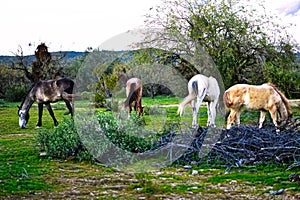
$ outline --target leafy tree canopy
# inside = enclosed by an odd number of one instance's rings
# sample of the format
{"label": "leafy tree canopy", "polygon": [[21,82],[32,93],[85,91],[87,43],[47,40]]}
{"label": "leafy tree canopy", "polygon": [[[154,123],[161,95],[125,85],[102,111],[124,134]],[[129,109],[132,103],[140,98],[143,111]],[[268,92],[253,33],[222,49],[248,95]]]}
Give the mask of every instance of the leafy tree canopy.
{"label": "leafy tree canopy", "polygon": [[266,82],[273,82],[285,92],[290,97],[300,89],[299,76],[299,65],[296,54],[299,48],[287,31],[288,27],[279,25],[273,16],[268,14],[261,2],[230,0],[164,0],[162,4],[151,11],[147,16],[146,25],[149,31],[146,33],[146,40],[138,45],[144,47],[153,47],[165,49],[169,51],[190,56],[203,56],[199,59],[206,59],[203,54],[198,52],[207,52],[217,66],[222,76],[226,88],[237,83],[260,84]]}

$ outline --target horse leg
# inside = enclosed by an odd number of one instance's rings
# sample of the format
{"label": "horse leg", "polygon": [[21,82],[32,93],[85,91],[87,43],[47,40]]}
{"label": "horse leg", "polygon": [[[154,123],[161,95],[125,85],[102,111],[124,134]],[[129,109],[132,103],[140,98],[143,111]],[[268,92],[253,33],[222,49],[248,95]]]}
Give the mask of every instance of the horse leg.
{"label": "horse leg", "polygon": [[208,114],[208,119],[207,126],[215,127],[216,110],[217,102],[217,101],[212,101],[214,102],[208,102],[207,106],[208,112],[207,110]]}
{"label": "horse leg", "polygon": [[139,102],[135,101],[134,105],[134,109],[137,113],[138,111],[138,103]]}
{"label": "horse leg", "polygon": [[237,111],[233,109],[232,110],[231,108],[230,113],[227,119],[227,124],[226,128],[229,129],[230,129],[233,122],[236,118]]}
{"label": "horse leg", "polygon": [[56,119],[54,115],[54,113],[50,104],[51,103],[47,103],[45,104],[48,110],[48,111],[54,122],[54,126],[57,126],[58,125],[58,121]]}
{"label": "horse leg", "polygon": [[42,121],[43,107],[43,103],[38,103],[38,121],[36,125],[37,129],[38,128],[42,126]]}
{"label": "horse leg", "polygon": [[132,102],[130,102],[128,108],[128,117],[127,115],[128,119],[130,118],[130,114],[132,111]]}
{"label": "horse leg", "polygon": [[71,114],[72,117],[74,113],[73,106],[70,102],[71,101],[69,101],[65,99],[64,100],[64,101],[68,109],[69,110],[65,113],[64,114],[66,115]]}
{"label": "horse leg", "polygon": [[263,122],[265,121],[266,111],[261,111],[260,114],[259,124],[259,128],[262,128]]}
{"label": "horse leg", "polygon": [[195,117],[196,113],[195,100],[192,100],[191,102],[192,110],[193,118],[192,125],[193,129],[196,125],[197,119],[195,122],[195,118],[198,118],[196,117],[198,116]]}
{"label": "horse leg", "polygon": [[143,114],[143,110],[141,100],[140,98],[137,102],[138,102],[137,108],[138,110],[139,115],[142,116]]}
{"label": "horse leg", "polygon": [[269,110],[269,112],[270,114],[273,122],[276,128],[278,126],[277,117],[277,109],[275,105]]}
{"label": "horse leg", "polygon": [[210,109],[211,102],[207,102],[207,113],[208,117],[207,122],[207,127],[211,125],[212,121],[212,117],[211,108]]}
{"label": "horse leg", "polygon": [[197,99],[196,105],[193,106],[193,118],[192,127],[194,128],[198,125],[197,120],[198,112],[202,102],[202,99],[198,98]]}
{"label": "horse leg", "polygon": [[235,125],[238,126],[240,125],[240,119],[241,111],[237,111],[235,117]]}

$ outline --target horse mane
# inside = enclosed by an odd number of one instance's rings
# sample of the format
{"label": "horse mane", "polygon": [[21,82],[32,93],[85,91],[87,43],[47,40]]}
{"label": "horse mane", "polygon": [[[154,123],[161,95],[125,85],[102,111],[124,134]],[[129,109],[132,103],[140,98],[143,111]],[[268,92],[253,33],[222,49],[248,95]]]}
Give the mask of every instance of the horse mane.
{"label": "horse mane", "polygon": [[268,82],[270,83],[267,83],[267,85],[271,86],[280,96],[286,108],[288,115],[288,117],[292,117],[292,114],[288,99],[287,99],[283,93],[272,83]]}
{"label": "horse mane", "polygon": [[33,88],[35,87],[36,83],[34,83],[34,85],[33,83],[24,95],[23,95],[22,99],[23,99],[20,106],[19,105],[19,109],[21,109],[26,99],[26,98]]}

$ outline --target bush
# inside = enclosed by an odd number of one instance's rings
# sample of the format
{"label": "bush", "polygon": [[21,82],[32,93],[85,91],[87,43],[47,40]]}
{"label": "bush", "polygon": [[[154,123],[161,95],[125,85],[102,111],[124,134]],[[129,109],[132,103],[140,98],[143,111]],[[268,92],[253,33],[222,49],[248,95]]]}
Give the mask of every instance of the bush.
{"label": "bush", "polygon": [[19,102],[23,100],[24,94],[26,94],[26,88],[23,86],[14,86],[10,88],[6,91],[5,96],[5,100],[11,102]]}
{"label": "bush", "polygon": [[37,140],[41,146],[41,151],[45,151],[47,155],[51,158],[71,159],[80,160],[93,161],[93,158],[83,145],[77,132],[74,124],[74,120],[69,118],[65,118],[62,123],[59,124],[57,128],[46,130],[48,129],[41,129],[38,131]]}
{"label": "bush", "polygon": [[135,114],[132,114],[130,120],[120,120],[114,117],[112,113],[104,112],[97,112],[97,118],[104,133],[107,138],[115,145],[124,150],[135,153],[142,152],[149,150],[153,147],[153,142],[151,136],[147,137],[147,134],[143,128],[141,128],[144,123],[143,118]]}
{"label": "bush", "polygon": [[[144,119],[136,114],[132,113],[131,118],[122,120],[110,112],[104,112],[98,111],[94,120],[91,114],[90,118],[88,118],[82,114],[77,116],[75,116],[77,120],[75,125],[74,119],[66,118],[54,129],[40,129],[36,138],[40,145],[41,151],[45,151],[48,157],[52,158],[82,160],[93,162],[96,160],[106,162],[116,155],[115,160],[121,162],[132,159],[131,153],[138,153],[147,151],[158,147],[157,140],[161,135],[144,129]],[[115,155],[111,155],[113,151]]]}

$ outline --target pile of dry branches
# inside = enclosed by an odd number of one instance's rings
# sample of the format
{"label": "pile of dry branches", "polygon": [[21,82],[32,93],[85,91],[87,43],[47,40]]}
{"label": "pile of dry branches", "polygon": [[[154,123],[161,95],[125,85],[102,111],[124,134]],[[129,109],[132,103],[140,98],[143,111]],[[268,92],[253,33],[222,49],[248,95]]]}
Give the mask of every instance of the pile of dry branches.
{"label": "pile of dry branches", "polygon": [[[267,162],[294,163],[290,167],[300,166],[300,117],[291,120],[284,125],[280,127],[280,131],[277,133],[275,127],[270,124],[265,125],[262,129],[252,126],[247,126],[241,125],[237,127],[233,127],[229,130],[220,130],[221,133],[218,141],[212,148],[206,159],[212,162],[216,160],[222,161],[229,165],[233,165],[240,166],[246,164],[254,164],[262,162]],[[202,151],[201,150],[202,144],[206,136],[208,129],[203,128],[199,128],[196,136],[191,146],[181,158],[186,162],[193,162],[195,153]]]}

